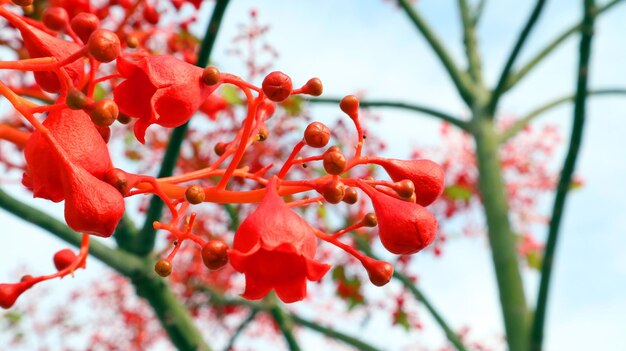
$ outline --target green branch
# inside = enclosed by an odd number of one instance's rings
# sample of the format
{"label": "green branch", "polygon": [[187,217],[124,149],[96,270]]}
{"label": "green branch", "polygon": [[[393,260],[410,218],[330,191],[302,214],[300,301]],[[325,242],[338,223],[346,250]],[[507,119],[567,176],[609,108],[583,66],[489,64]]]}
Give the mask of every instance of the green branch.
{"label": "green branch", "polygon": [[449,54],[439,39],[435,34],[427,23],[415,9],[409,0],[398,0],[398,4],[406,13],[415,26],[422,34],[433,50],[444,66],[463,100],[470,105],[473,98],[471,88],[470,80],[467,74],[459,70],[458,67]]}
{"label": "green branch", "polygon": [[541,277],[535,312],[531,332],[531,350],[542,350],[543,344],[544,327],[548,295],[556,247],[567,195],[570,188],[572,179],[582,140],[584,124],[586,116],[586,108],[588,77],[595,17],[594,13],[595,5],[595,0],[584,0],[584,12],[583,25],[580,38],[578,73],[574,111],[574,118],[568,150],[563,165],[555,197],[541,272]]}
{"label": "green branch", "polygon": [[[545,58],[557,48],[567,39],[573,34],[579,32],[583,25],[582,22],[579,22],[569,28],[551,42],[513,75],[511,76],[506,85],[506,90],[508,90],[522,79],[537,65]],[[594,9],[594,16],[598,16],[608,10],[622,1],[623,0],[612,0],[601,7]]]}
{"label": "green branch", "polygon": [[[373,107],[384,107],[404,109],[425,114],[442,120],[451,124],[465,131],[469,131],[469,126],[468,122],[459,119],[449,114],[428,107],[400,102],[376,100],[360,100],[360,106],[364,108]],[[307,100],[312,103],[331,104],[337,104],[337,106],[342,99],[334,98],[316,98]]]}
{"label": "green branch", "polygon": [[[152,196],[146,216],[146,220],[137,240],[138,243],[134,251],[140,254],[146,255],[151,252],[154,246],[156,230],[153,227],[153,222],[157,220],[161,217],[164,205],[161,199],[156,196]],[[218,0],[215,6],[204,37],[199,53],[196,65],[202,67],[206,66],[214,46],[225,11],[230,0]],[[179,127],[175,128],[172,134],[164,156],[158,176],[159,178],[171,176],[176,165],[184,138],[188,129],[189,121]]]}
{"label": "green branch", "polygon": [[472,13],[472,21],[474,26],[476,26],[479,22],[482,15],[484,11],[485,3],[486,5],[486,0],[479,0],[478,4],[475,7]]}
{"label": "green branch", "polygon": [[[74,232],[64,223],[43,212],[16,199],[0,189],[0,207],[19,218],[35,225],[49,232],[59,238],[77,247],[81,245],[82,234]],[[90,241],[90,247],[89,254],[96,258],[123,275],[128,276],[135,274],[141,270],[143,265],[142,261],[133,255],[108,247],[99,241],[92,238]]]}
{"label": "green branch", "polygon": [[253,322],[257,315],[259,311],[257,310],[252,310],[249,314],[247,318],[241,323],[233,333],[231,336],[227,345],[224,349],[224,351],[231,351],[234,347],[235,343],[238,338],[247,327],[249,324]]}
{"label": "green branch", "polygon": [[[500,143],[504,143],[514,136],[526,127],[529,123],[542,114],[566,102],[574,101],[577,95],[570,95],[568,96],[562,97],[549,102],[534,110],[518,120],[499,136]],[[587,96],[592,96],[615,95],[626,94],[626,89],[615,88],[611,89],[600,89],[587,92]]]}
{"label": "green branch", "polygon": [[461,16],[461,20],[463,24],[463,38],[468,64],[468,71],[474,82],[478,85],[482,85],[482,75],[481,62],[478,50],[478,46],[475,28],[475,22],[472,18],[472,15],[467,0],[458,0],[459,11]]}
{"label": "green branch", "polygon": [[270,308],[269,312],[277,324],[285,339],[290,351],[300,351],[301,349],[295,336],[293,332],[293,321],[289,314],[284,311],[275,300],[274,306]]}
{"label": "green branch", "polygon": [[491,99],[486,110],[493,116],[495,112],[498,103],[501,96],[506,90],[506,85],[509,80],[509,76],[515,62],[537,21],[541,14],[546,1],[547,0],[537,0],[536,4],[521,33],[520,34],[516,43],[508,58],[506,63],[501,73],[497,84],[491,96]]}

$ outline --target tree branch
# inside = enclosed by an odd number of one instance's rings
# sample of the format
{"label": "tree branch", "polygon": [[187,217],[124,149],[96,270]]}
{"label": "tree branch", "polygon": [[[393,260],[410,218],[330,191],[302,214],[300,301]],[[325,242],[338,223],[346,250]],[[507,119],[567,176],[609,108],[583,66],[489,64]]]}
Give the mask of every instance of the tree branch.
{"label": "tree branch", "polygon": [[586,103],[589,67],[595,17],[594,13],[595,5],[595,0],[584,0],[584,15],[580,41],[578,73],[576,96],[574,108],[574,118],[568,150],[564,162],[555,197],[541,272],[541,277],[535,313],[531,331],[531,350],[542,350],[545,319],[548,295],[556,247],[558,239],[560,225],[564,210],[566,199],[571,183],[582,140],[584,124],[586,116]]}
{"label": "tree branch", "polygon": [[[400,102],[377,100],[360,100],[360,106],[364,108],[375,107],[386,107],[410,110],[414,112],[418,112],[440,119],[453,125],[465,131],[469,131],[469,123],[451,115],[428,107]],[[306,100],[312,103],[329,104],[338,104],[342,99],[334,98],[317,98]]]}
{"label": "tree branch", "polygon": [[458,0],[459,11],[463,25],[463,37],[466,54],[468,62],[468,71],[474,82],[482,86],[482,76],[481,61],[478,50],[478,46],[475,28],[475,22],[472,18],[472,16],[467,0]]}
{"label": "tree branch", "polygon": [[510,72],[517,58],[542,12],[544,6],[547,0],[537,0],[534,8],[530,16],[527,21],[525,26],[520,34],[516,43],[508,58],[506,63],[500,75],[499,80],[491,96],[487,109],[490,115],[494,114],[501,96],[506,90],[506,85],[509,79]]}
{"label": "tree branch", "polygon": [[[526,127],[529,123],[542,114],[564,103],[575,100],[576,95],[570,95],[553,100],[532,111],[525,116],[518,120],[499,136],[500,143],[506,142]],[[614,88],[609,89],[600,89],[587,92],[587,96],[592,96],[615,95],[626,94],[626,89]]]}
{"label": "tree branch", "polygon": [[[545,47],[527,63],[514,74],[510,78],[507,82],[505,90],[509,89],[516,84],[522,79],[537,65],[545,58],[557,48],[567,39],[573,34],[578,32],[582,27],[582,21],[572,26],[566,30],[552,41]],[[622,1],[623,0],[612,0],[601,7],[594,9],[594,16],[598,16],[608,10]]]}
{"label": "tree branch", "polygon": [[300,351],[301,349],[295,336],[293,332],[293,323],[292,319],[280,306],[277,301],[274,301],[274,305],[269,311],[282,333],[288,346],[290,351]]}
{"label": "tree branch", "polygon": [[[134,251],[139,254],[146,255],[151,252],[154,246],[156,230],[153,227],[153,222],[161,217],[164,204],[158,196],[152,196],[146,216],[146,220],[137,240],[138,242]],[[225,11],[230,0],[217,0],[202,43],[196,64],[197,66],[202,67],[206,66],[214,46]],[[159,178],[171,176],[179,156],[180,150],[188,128],[189,122],[188,122],[174,129],[167,147],[158,176]]]}
{"label": "tree branch", "polygon": [[253,322],[256,316],[259,311],[257,310],[252,310],[249,314],[247,318],[241,323],[233,333],[231,336],[227,345],[224,349],[224,351],[228,351],[232,350],[234,346],[236,341],[241,334],[249,324]]}
{"label": "tree branch", "polygon": [[429,44],[444,66],[462,98],[468,105],[472,105],[473,95],[471,91],[471,86],[468,75],[464,72],[460,71],[457,66],[439,39],[421,16],[410,3],[408,0],[398,0],[398,4],[406,13],[415,26],[421,33]]}

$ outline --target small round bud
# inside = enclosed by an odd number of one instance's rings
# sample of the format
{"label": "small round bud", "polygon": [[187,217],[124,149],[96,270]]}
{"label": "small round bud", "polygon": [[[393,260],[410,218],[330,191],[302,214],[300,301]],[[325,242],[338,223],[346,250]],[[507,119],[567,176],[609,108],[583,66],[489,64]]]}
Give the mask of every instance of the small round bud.
{"label": "small round bud", "polygon": [[323,158],[323,165],[326,172],[333,175],[337,175],[341,174],[345,170],[346,164],[346,159],[342,152],[337,149],[330,148],[324,153]]}
{"label": "small round bud", "polygon": [[202,80],[204,84],[211,86],[217,84],[220,80],[220,72],[217,68],[213,66],[209,66],[204,69],[202,76]]}
{"label": "small round bud", "polygon": [[59,251],[54,255],[53,260],[55,266],[58,271],[60,271],[68,267],[76,261],[77,257],[75,253],[70,249],[64,249]]}
{"label": "small round bud", "polygon": [[72,29],[79,37],[84,43],[88,42],[90,35],[100,26],[100,21],[96,15],[90,13],[82,12],[73,17],[70,23]]}
{"label": "small round bud", "polygon": [[209,240],[202,248],[201,255],[204,263],[206,267],[212,270],[218,269],[224,266],[228,263],[228,247],[226,243],[220,240]]}
{"label": "small round bud", "polygon": [[362,224],[367,227],[373,227],[377,226],[378,222],[377,221],[377,216],[373,213],[370,212],[365,215],[362,220]]}
{"label": "small round bud", "polygon": [[98,126],[103,127],[107,127],[114,123],[117,118],[119,114],[119,109],[116,103],[111,99],[104,99],[97,101],[87,108],[87,111],[93,122]]}
{"label": "small round bud", "polygon": [[316,148],[320,148],[324,147],[328,144],[330,137],[330,131],[328,127],[324,124],[319,122],[313,122],[308,125],[304,133],[304,137],[305,141],[308,146]]}
{"label": "small round bud", "polygon": [[69,17],[66,10],[61,7],[48,7],[44,12],[42,17],[42,21],[46,27],[52,30],[57,31],[63,31],[69,22]]}
{"label": "small round bud", "polygon": [[204,190],[201,186],[197,185],[191,185],[186,189],[185,194],[185,199],[191,204],[199,204],[203,202],[205,198],[205,194]]}
{"label": "small round bud", "polygon": [[392,265],[387,262],[383,261],[369,259],[364,265],[365,269],[367,270],[370,281],[375,285],[380,287],[386,285],[391,279],[393,275],[394,270]]}
{"label": "small round bud", "polygon": [[394,184],[394,189],[399,196],[404,199],[408,199],[415,194],[415,187],[412,181],[408,179],[406,179],[401,181]]}
{"label": "small round bud", "polygon": [[126,37],[126,46],[129,48],[133,49],[138,47],[140,43],[138,38],[134,35],[130,35]]}
{"label": "small round bud", "polygon": [[70,109],[75,110],[80,110],[86,107],[88,103],[87,96],[83,92],[76,88],[71,88],[67,94],[66,100],[66,104]]}
{"label": "small round bud", "polygon": [[127,173],[117,168],[112,168],[105,174],[103,180],[117,189],[122,195],[127,195],[131,188],[127,175]]}
{"label": "small round bud", "polygon": [[87,45],[89,54],[98,61],[104,63],[113,61],[119,56],[121,49],[120,41],[117,35],[111,31],[103,29],[96,29],[90,36]]}
{"label": "small round bud", "polygon": [[12,0],[13,3],[18,6],[25,7],[30,6],[33,4],[33,0]]}
{"label": "small round bud", "polygon": [[290,96],[292,89],[292,83],[291,78],[287,75],[283,73],[278,71],[274,71],[266,76],[262,83],[262,89],[265,95],[272,101],[277,102],[281,102],[285,100]]}
{"label": "small round bud", "polygon": [[340,103],[340,107],[343,112],[353,119],[358,117],[358,115],[359,101],[357,97],[353,95],[348,95],[343,98]]}
{"label": "small round bud", "polygon": [[321,80],[318,78],[311,78],[302,88],[302,92],[309,95],[314,96],[318,96],[322,95],[323,91],[323,86]]}
{"label": "small round bud", "polygon": [[227,143],[221,142],[217,142],[214,147],[214,151],[218,156],[222,156],[225,152],[228,145]]}
{"label": "small round bud", "polygon": [[261,126],[256,137],[257,141],[262,142],[266,140],[269,136],[270,132],[269,131],[265,126]]}
{"label": "small round bud", "polygon": [[342,200],[345,195],[345,185],[338,179],[333,179],[325,184],[322,189],[322,195],[326,201],[332,204],[337,204]]}
{"label": "small round bud", "polygon": [[172,271],[172,266],[171,262],[165,259],[159,259],[156,263],[154,269],[157,274],[162,277],[166,277],[170,275]]}
{"label": "small round bud", "polygon": [[348,204],[354,204],[357,202],[358,198],[358,194],[356,190],[353,188],[349,187],[345,189],[345,193],[343,199],[342,197],[342,201]]}
{"label": "small round bud", "polygon": [[155,7],[146,4],[145,6],[144,4],[143,15],[144,19],[149,23],[153,25],[159,24],[158,23],[160,19],[160,16]]}
{"label": "small round bud", "polygon": [[131,117],[123,113],[119,113],[117,119],[118,122],[125,125],[131,122]]}

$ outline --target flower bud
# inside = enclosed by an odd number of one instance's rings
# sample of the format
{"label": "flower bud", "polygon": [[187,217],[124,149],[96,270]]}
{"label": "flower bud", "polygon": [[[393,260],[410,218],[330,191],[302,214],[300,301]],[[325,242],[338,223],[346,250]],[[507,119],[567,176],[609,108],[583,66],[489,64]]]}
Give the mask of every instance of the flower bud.
{"label": "flower bud", "polygon": [[143,12],[143,16],[146,21],[151,24],[154,25],[158,24],[159,20],[160,20],[160,16],[155,7],[145,4],[144,7]]}
{"label": "flower bud", "polygon": [[218,156],[222,156],[226,150],[228,144],[223,142],[217,142],[214,147],[214,151]]}
{"label": "flower bud", "polygon": [[324,153],[323,158],[323,165],[326,172],[333,175],[337,175],[341,174],[345,170],[346,164],[346,159],[342,152],[337,148],[331,147]]}
{"label": "flower bud", "polygon": [[125,125],[131,122],[131,117],[126,114],[122,113],[119,113],[117,119],[118,122]]}
{"label": "flower bud", "polygon": [[133,49],[138,47],[140,43],[140,42],[137,36],[133,35],[128,35],[125,40],[126,44],[127,47]]}
{"label": "flower bud", "polygon": [[96,15],[86,12],[82,12],[73,17],[70,23],[72,29],[78,36],[83,42],[87,43],[91,34],[99,27],[100,21]]}
{"label": "flower bud", "polygon": [[265,125],[264,125],[260,127],[256,137],[257,141],[262,142],[266,140],[269,136],[269,131]]}
{"label": "flower bud", "polygon": [[186,189],[185,194],[185,199],[191,204],[199,204],[203,202],[205,198],[205,194],[204,190],[201,186],[197,185],[191,185]]}
{"label": "flower bud", "polygon": [[75,262],[77,258],[76,254],[70,249],[64,249],[59,251],[54,255],[53,260],[55,266],[58,271],[65,269]]}
{"label": "flower bud", "polygon": [[80,110],[86,107],[88,103],[87,96],[83,92],[76,88],[72,88],[68,91],[66,99],[66,103],[69,108],[73,110]]}
{"label": "flower bud", "polygon": [[321,80],[318,78],[311,78],[302,88],[302,92],[309,95],[314,96],[318,96],[322,95],[323,91],[323,86]]}
{"label": "flower bud", "polygon": [[111,99],[104,99],[97,101],[88,107],[88,113],[94,123],[98,126],[103,127],[107,127],[114,123],[117,118],[119,114],[119,110],[117,104]]}
{"label": "flower bud", "polygon": [[14,284],[0,284],[0,307],[7,309],[13,306],[19,296],[26,290],[32,286],[31,282],[26,281],[18,283]]}
{"label": "flower bud", "polygon": [[117,189],[123,196],[127,195],[134,185],[129,179],[129,174],[120,169],[116,168],[112,168],[105,174],[103,180]]}
{"label": "flower bud", "polygon": [[358,195],[357,191],[354,188],[348,187],[345,189],[345,193],[343,198],[342,201],[348,204],[354,204],[356,203],[358,199]]}
{"label": "flower bud", "polygon": [[56,31],[60,31],[64,30],[66,26],[69,22],[69,17],[65,9],[61,7],[48,7],[43,14],[42,21],[46,27],[52,30]]}
{"label": "flower bud", "polygon": [[308,125],[304,133],[304,137],[305,141],[308,146],[316,148],[320,148],[324,147],[328,144],[330,137],[330,131],[328,127],[324,124],[320,122],[313,122]]}
{"label": "flower bud", "polygon": [[220,79],[220,72],[217,68],[213,66],[210,66],[205,68],[202,74],[202,79],[203,83],[210,86],[218,83]]}
{"label": "flower bud", "polygon": [[405,179],[394,184],[394,189],[398,195],[399,196],[404,199],[408,199],[412,197],[415,193],[415,187],[412,181],[407,179]]}
{"label": "flower bud", "polygon": [[374,260],[370,258],[366,258],[363,263],[364,268],[367,270],[369,279],[375,285],[380,287],[386,285],[391,279],[393,275],[394,268],[390,263],[383,261],[378,260]]}
{"label": "flower bud", "polygon": [[358,115],[359,101],[357,97],[353,95],[348,95],[341,100],[340,105],[341,110],[345,113],[351,118],[354,119],[358,117]]}
{"label": "flower bud", "polygon": [[228,247],[226,243],[221,240],[209,240],[202,248],[201,254],[204,263],[206,267],[212,270],[216,270],[224,266],[228,263]]}
{"label": "flower bud", "polygon": [[100,62],[106,63],[114,60],[119,56],[121,49],[120,41],[117,35],[111,31],[103,29],[97,29],[91,34],[87,43],[88,51],[90,55]]}
{"label": "flower bud", "polygon": [[332,204],[336,204],[340,202],[343,198],[345,194],[345,186],[336,176],[331,180],[323,185],[321,193],[326,201]]}
{"label": "flower bud", "polygon": [[287,75],[283,73],[278,71],[274,71],[266,76],[262,83],[262,89],[265,95],[272,101],[277,102],[281,102],[285,100],[290,96],[292,89],[292,83],[291,78]]}
{"label": "flower bud", "polygon": [[362,220],[363,225],[367,227],[373,227],[377,226],[378,222],[377,218],[375,213],[370,213],[372,212],[368,213],[367,213]]}
{"label": "flower bud", "polygon": [[156,263],[154,269],[157,274],[162,277],[166,277],[170,275],[172,271],[172,265],[170,261],[165,259],[159,259]]}

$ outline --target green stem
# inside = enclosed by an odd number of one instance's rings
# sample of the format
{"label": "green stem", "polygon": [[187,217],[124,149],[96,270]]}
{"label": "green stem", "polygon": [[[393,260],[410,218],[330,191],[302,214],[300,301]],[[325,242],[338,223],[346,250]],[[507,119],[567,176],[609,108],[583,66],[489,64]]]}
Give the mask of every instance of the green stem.
{"label": "green stem", "polygon": [[514,237],[508,215],[508,207],[499,154],[499,145],[492,117],[478,114],[474,116],[475,129],[474,134],[476,146],[476,153],[479,172],[479,189],[482,197],[488,229],[488,234],[499,293],[501,306],[509,349],[511,351],[527,351],[527,307],[523,287]]}
{"label": "green stem", "polygon": [[449,326],[437,310],[417,287],[413,281],[404,274],[395,270],[393,276],[404,285],[404,287],[410,291],[415,298],[423,304],[444,332],[447,338],[454,346],[459,351],[465,351],[467,350],[458,336]]}
{"label": "green stem", "polygon": [[[562,97],[549,102],[534,110],[518,120],[499,136],[500,143],[504,143],[514,136],[526,127],[529,123],[542,114],[564,103],[575,100],[576,95],[571,95]],[[626,94],[626,89],[614,88],[609,89],[599,89],[587,92],[587,96],[619,95]]]}
{"label": "green stem", "polygon": [[[440,119],[453,125],[465,131],[469,131],[469,124],[465,121],[459,119],[447,113],[436,110],[435,109],[419,105],[410,104],[402,102],[375,100],[360,100],[360,106],[364,108],[373,107],[386,107],[410,110],[410,111],[422,113]],[[333,104],[337,104],[337,106],[342,99],[334,98],[316,98],[307,100],[312,103]]]}
{"label": "green stem", "polygon": [[[552,41],[526,64],[513,75],[508,81],[505,88],[508,90],[522,79],[537,65],[546,57],[562,44],[565,40],[569,38],[571,35],[580,31],[583,25],[580,21],[566,30]],[[598,16],[608,10],[622,1],[623,0],[612,0],[601,7],[594,9],[594,16]]]}
{"label": "green stem", "polygon": [[[146,220],[137,240],[137,244],[134,251],[139,254],[146,255],[150,253],[154,247],[156,230],[153,227],[153,222],[160,218],[165,204],[156,196],[152,196],[146,216]],[[196,65],[204,68],[207,64],[215,43],[224,14],[230,0],[218,0],[214,8],[211,18],[207,27],[205,36],[200,49]],[[172,133],[158,175],[159,178],[171,176],[177,162],[182,144],[189,126],[188,122],[176,128]]]}
{"label": "green stem", "polygon": [[291,314],[291,318],[293,322],[297,324],[308,328],[316,331],[330,338],[338,340],[352,346],[356,349],[360,351],[380,351],[380,349],[366,343],[357,338],[341,333],[333,329],[324,326],[320,324],[300,317],[294,314]]}
{"label": "green stem", "polygon": [[474,82],[478,85],[482,85],[482,72],[475,27],[475,22],[472,18],[467,0],[458,0],[459,11],[463,25],[463,37],[466,54],[468,62],[468,71]]}
{"label": "green stem", "polygon": [[283,335],[288,346],[290,351],[297,351],[301,350],[297,340],[293,332],[293,322],[291,316],[284,311],[276,301],[275,304],[269,311],[273,318],[276,322]]}
{"label": "green stem", "polygon": [[516,43],[508,58],[506,63],[500,75],[499,80],[492,94],[491,99],[488,105],[487,110],[490,115],[493,116],[497,107],[500,97],[505,91],[511,70],[518,56],[527,40],[539,17],[546,2],[546,0],[537,0],[534,8],[530,16],[527,21],[525,26],[520,34]]}
{"label": "green stem", "polygon": [[[51,233],[57,237],[77,247],[81,245],[82,234],[74,232],[64,223],[37,209],[27,205],[16,199],[0,189],[0,207],[23,220],[33,224]],[[136,273],[142,269],[142,261],[136,257],[125,252],[108,247],[99,241],[92,238],[90,241],[90,247],[89,254],[111,267],[121,274],[128,276]]]}
{"label": "green stem", "polygon": [[253,322],[257,315],[259,311],[257,310],[252,310],[249,314],[247,318],[241,323],[233,333],[231,336],[227,345],[224,349],[224,351],[231,351],[234,347],[235,343],[239,337],[249,324]]}
{"label": "green stem", "polygon": [[466,73],[459,70],[457,65],[447,51],[439,39],[435,34],[427,23],[415,9],[409,0],[398,0],[398,4],[406,13],[415,26],[421,33],[429,44],[444,66],[462,98],[466,103],[470,104],[473,99],[471,92],[471,85],[469,77]]}
{"label": "green stem", "polygon": [[584,0],[584,15],[580,41],[577,86],[574,110],[574,118],[568,150],[564,162],[555,197],[541,272],[541,277],[531,334],[531,350],[542,350],[546,310],[550,283],[556,247],[567,195],[570,187],[582,139],[586,114],[587,86],[595,17],[594,13],[595,5],[595,0]]}
{"label": "green stem", "polygon": [[472,13],[472,21],[474,26],[476,26],[479,22],[482,15],[484,11],[485,3],[486,5],[486,0],[479,0],[478,4],[475,7]]}

